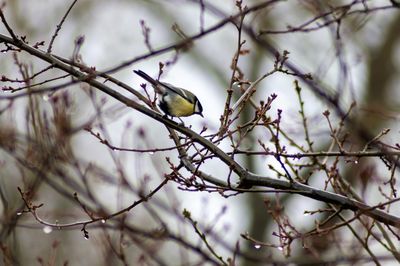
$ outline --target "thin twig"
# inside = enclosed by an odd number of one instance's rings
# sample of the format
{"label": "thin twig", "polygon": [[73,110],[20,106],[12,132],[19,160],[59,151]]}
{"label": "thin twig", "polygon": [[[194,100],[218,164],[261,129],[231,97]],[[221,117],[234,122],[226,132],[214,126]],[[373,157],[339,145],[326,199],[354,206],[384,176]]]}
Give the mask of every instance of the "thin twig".
{"label": "thin twig", "polygon": [[18,43],[22,41],[19,39],[18,38],[13,31],[7,22],[2,9],[3,9],[4,6],[0,7],[0,15],[1,19],[7,30],[16,43]]}
{"label": "thin twig", "polygon": [[55,33],[53,35],[49,43],[48,50],[47,48],[47,53],[51,53],[52,48],[53,44],[53,43],[58,35],[59,32],[68,15],[77,1],[78,0],[74,0],[69,7],[67,11],[64,15],[60,22],[56,27]]}

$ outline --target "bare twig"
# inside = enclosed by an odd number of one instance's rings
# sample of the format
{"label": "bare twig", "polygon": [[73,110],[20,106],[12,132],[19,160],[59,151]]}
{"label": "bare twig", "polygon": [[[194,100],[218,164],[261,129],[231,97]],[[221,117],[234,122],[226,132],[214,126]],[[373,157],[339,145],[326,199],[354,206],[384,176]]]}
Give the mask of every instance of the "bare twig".
{"label": "bare twig", "polygon": [[0,7],[0,17],[7,30],[13,39],[16,43],[20,43],[21,41],[15,34],[14,32],[7,22],[3,12],[4,5]]}
{"label": "bare twig", "polygon": [[47,49],[47,53],[51,53],[53,44],[55,40],[58,35],[59,31],[61,30],[62,26],[70,12],[77,1],[78,0],[74,0],[71,4],[66,12],[62,18],[60,22],[56,27],[55,34],[54,32],[53,36],[52,36]]}

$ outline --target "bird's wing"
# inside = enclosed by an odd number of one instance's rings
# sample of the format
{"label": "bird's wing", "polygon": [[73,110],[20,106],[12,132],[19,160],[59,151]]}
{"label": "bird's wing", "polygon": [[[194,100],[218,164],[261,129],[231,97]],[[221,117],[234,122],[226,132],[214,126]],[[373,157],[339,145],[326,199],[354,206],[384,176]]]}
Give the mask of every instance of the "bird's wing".
{"label": "bird's wing", "polygon": [[189,91],[185,90],[181,88],[176,87],[168,83],[162,82],[158,82],[162,85],[168,89],[174,92],[184,98],[188,100],[189,102],[194,103],[194,99],[195,99],[194,95]]}
{"label": "bird's wing", "polygon": [[156,92],[163,94],[164,93],[166,89],[168,89],[186,99],[192,103],[194,103],[194,95],[190,92],[186,90],[176,87],[171,84],[163,82],[158,81],[154,79],[144,72],[140,70],[134,70],[133,72],[135,73],[147,81],[152,84],[152,85],[156,90],[160,90]]}

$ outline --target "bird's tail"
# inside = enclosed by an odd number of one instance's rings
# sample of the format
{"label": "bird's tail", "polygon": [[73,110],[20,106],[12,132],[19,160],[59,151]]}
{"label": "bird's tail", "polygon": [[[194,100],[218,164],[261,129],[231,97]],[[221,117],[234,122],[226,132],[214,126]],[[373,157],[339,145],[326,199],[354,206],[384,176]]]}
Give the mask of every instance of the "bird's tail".
{"label": "bird's tail", "polygon": [[155,90],[155,92],[159,94],[163,94],[165,91],[165,85],[162,83],[154,79],[144,72],[140,70],[134,70],[133,72],[141,77],[147,81],[152,85]]}
{"label": "bird's tail", "polygon": [[154,86],[157,87],[159,84],[159,82],[154,79],[144,72],[140,70],[133,70],[134,74],[135,73],[150,83]]}

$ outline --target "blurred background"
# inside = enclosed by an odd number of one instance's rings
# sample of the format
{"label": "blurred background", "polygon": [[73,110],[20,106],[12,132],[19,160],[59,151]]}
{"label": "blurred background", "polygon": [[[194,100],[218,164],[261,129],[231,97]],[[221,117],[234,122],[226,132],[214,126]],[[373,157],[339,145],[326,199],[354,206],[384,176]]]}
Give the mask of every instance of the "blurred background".
{"label": "blurred background", "polygon": [[[201,264],[201,256],[194,250],[189,252],[177,242],[150,240],[143,234],[117,230],[107,221],[88,227],[89,238],[85,239],[80,227],[58,230],[39,224],[25,209],[18,188],[35,191],[31,201],[44,204],[36,211],[41,218],[51,223],[71,223],[90,219],[73,196],[83,194],[82,202],[108,214],[121,210],[156,188],[171,170],[167,158],[178,166],[179,159],[175,151],[144,153],[111,150],[93,135],[97,133],[111,145],[131,149],[167,148],[174,145],[164,126],[87,86],[79,84],[58,92],[33,98],[24,97],[11,102],[0,100],[0,179],[2,224],[0,239],[3,263],[55,265],[121,265],[192,265]],[[391,133],[382,139],[394,145],[398,139],[400,63],[400,12],[387,1],[318,1],[295,0],[278,2],[245,17],[244,24],[270,33],[261,35],[279,51],[289,51],[289,60],[304,73],[310,73],[327,94],[338,97],[337,106],[347,111],[355,100],[358,105],[352,112],[356,122],[366,126],[373,137],[386,128],[391,128]],[[170,182],[147,202],[116,218],[153,233],[162,221],[178,236],[197,245],[201,242],[182,212],[185,208],[208,235],[216,252],[225,258],[231,257],[237,247],[251,257],[262,260],[238,258],[239,265],[263,265],[273,260],[303,264],[331,260],[339,262],[337,254],[366,253],[344,230],[331,235],[294,243],[288,257],[280,248],[280,242],[272,233],[280,230],[268,211],[269,204],[283,204],[285,213],[298,229],[307,231],[314,227],[314,220],[303,212],[324,207],[322,203],[296,195],[247,194],[225,197],[219,193],[192,191]],[[148,39],[154,51],[182,39],[171,29],[175,23],[189,37],[214,25],[225,17],[206,8],[203,14],[201,1],[79,0],[66,19],[53,45],[52,54],[72,59],[77,38],[84,36],[84,42],[79,52],[82,62],[102,72],[150,51],[142,29],[149,28]],[[218,131],[232,74],[231,63],[237,49],[238,30],[233,24],[227,25],[195,41],[190,49],[183,53],[170,52],[150,57],[110,74],[144,94],[140,84],[145,82],[131,71],[139,68],[153,77],[157,77],[160,61],[166,65],[162,80],[190,90],[197,95],[204,108],[204,118],[193,116],[184,119],[185,124],[198,133],[206,125],[206,135]],[[30,44],[42,41],[48,44],[58,24],[72,1],[58,0],[6,0],[3,11],[10,25],[18,36],[25,36]],[[255,102],[264,101],[272,94],[278,95],[267,115],[276,118],[278,109],[283,110],[281,126],[298,144],[306,146],[298,97],[294,84],[295,77],[278,72],[261,82],[253,98]],[[392,191],[385,182],[391,177],[386,166],[378,158],[360,162],[342,163],[338,169],[366,203],[373,205],[385,200],[380,191]],[[338,126],[339,117],[335,117],[335,108],[300,81],[305,113],[308,119],[310,136],[315,150],[326,150],[331,140],[329,127],[323,112],[331,109],[333,125]],[[238,65],[243,74],[243,79],[251,81],[272,70],[275,58],[243,32],[244,48],[249,52],[240,57]],[[339,11],[310,25],[316,29],[304,32],[272,33],[300,25],[331,9],[331,7],[353,3],[353,10],[378,7],[388,7],[368,12],[355,12],[341,20],[340,27],[335,23],[318,29],[328,19],[340,15]],[[12,78],[23,79],[16,63],[23,62],[34,73],[49,66],[26,53],[19,53],[17,58],[10,52],[0,54],[0,74]],[[236,159],[246,168],[260,174],[275,176],[268,165],[277,165],[274,159],[266,156],[241,156]],[[209,161],[201,169],[224,181],[230,170],[215,159]],[[375,255],[390,265],[397,265],[390,252],[374,241],[370,248]],[[257,140],[271,138],[263,131],[256,131],[241,144],[241,148],[258,150]],[[235,1],[220,0],[209,3],[228,16],[238,12]],[[21,163],[21,158],[28,158],[29,163],[39,162],[46,176]],[[59,70],[52,69],[38,78],[37,82],[63,75]],[[272,245],[261,247],[242,238],[246,234]],[[313,176],[308,183],[323,188],[325,180]],[[351,139],[355,150],[361,150],[366,140]],[[106,81],[109,86],[133,99],[133,95]],[[243,122],[250,119],[254,110],[248,109],[241,118]],[[327,239],[341,239],[343,246],[329,245]],[[250,7],[265,1],[247,0],[242,3]],[[229,152],[231,144],[227,141],[220,144],[221,149]],[[287,141],[288,152],[300,152]],[[11,82],[0,82],[1,86],[18,86]],[[3,24],[0,33],[9,36]],[[74,133],[64,136],[65,127]],[[235,90],[234,100],[240,96]],[[191,174],[182,172],[188,179]],[[0,94],[9,95],[4,89]]]}

